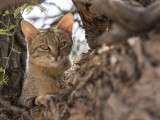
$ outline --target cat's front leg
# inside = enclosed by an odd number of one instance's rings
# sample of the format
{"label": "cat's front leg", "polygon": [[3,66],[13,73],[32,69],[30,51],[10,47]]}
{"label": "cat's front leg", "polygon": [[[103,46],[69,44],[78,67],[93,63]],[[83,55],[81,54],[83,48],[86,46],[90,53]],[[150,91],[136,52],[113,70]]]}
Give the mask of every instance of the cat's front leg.
{"label": "cat's front leg", "polygon": [[22,94],[22,95],[19,100],[18,102],[20,102],[18,103],[28,108],[31,107],[35,106],[34,105],[34,101],[36,97],[32,96],[33,95],[28,95]]}
{"label": "cat's front leg", "polygon": [[55,95],[51,94],[47,94],[49,95],[41,95],[36,97],[35,101],[35,105],[42,106],[40,105],[47,106],[48,103],[52,100],[53,100],[53,99]]}

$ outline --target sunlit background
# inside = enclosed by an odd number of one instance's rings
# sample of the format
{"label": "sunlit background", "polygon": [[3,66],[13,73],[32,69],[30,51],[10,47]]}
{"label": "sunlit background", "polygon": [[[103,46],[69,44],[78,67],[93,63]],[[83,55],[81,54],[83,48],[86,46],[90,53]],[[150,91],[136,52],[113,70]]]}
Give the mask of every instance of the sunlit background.
{"label": "sunlit background", "polygon": [[82,23],[79,15],[76,10],[74,5],[73,4],[71,0],[46,0],[45,2],[39,5],[34,6],[30,13],[28,15],[27,11],[24,11],[23,14],[23,18],[33,24],[35,27],[43,29],[51,27],[56,26],[56,25],[62,17],[64,15],[68,13],[69,12],[73,13],[75,21],[73,28],[73,36],[72,36],[74,44],[72,49],[71,58],[75,58],[76,57],[82,53],[87,52],[89,48],[86,42],[85,35],[85,33],[82,27]]}

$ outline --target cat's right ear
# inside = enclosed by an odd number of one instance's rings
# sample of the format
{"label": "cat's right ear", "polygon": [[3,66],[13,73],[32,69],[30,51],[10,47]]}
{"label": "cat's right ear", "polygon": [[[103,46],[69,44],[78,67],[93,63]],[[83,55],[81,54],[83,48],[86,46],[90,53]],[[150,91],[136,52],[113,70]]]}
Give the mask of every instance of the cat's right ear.
{"label": "cat's right ear", "polygon": [[24,20],[22,20],[21,23],[21,27],[23,34],[24,32],[25,38],[27,43],[31,43],[33,36],[34,36],[40,33],[40,31],[31,24],[28,22]]}
{"label": "cat's right ear", "polygon": [[74,19],[72,14],[70,13],[69,13],[65,15],[60,21],[57,26],[58,29],[61,29],[65,31],[71,36],[72,36],[72,30],[74,22]]}

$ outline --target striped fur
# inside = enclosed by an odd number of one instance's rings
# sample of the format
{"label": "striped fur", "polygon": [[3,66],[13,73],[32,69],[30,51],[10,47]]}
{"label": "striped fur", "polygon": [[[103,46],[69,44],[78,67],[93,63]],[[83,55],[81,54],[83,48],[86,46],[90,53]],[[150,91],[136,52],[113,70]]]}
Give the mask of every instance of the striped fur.
{"label": "striped fur", "polygon": [[[48,100],[51,96],[59,91],[59,87],[57,85],[60,79],[60,78],[66,70],[70,68],[71,64],[70,62],[69,55],[71,51],[72,45],[72,41],[71,37],[65,30],[56,28],[57,29],[49,28],[51,29],[41,30],[38,34],[34,35],[28,37],[31,41],[32,42],[28,42],[28,54],[27,65],[24,83],[23,85],[22,92],[20,99],[20,104],[24,106],[29,107],[33,106],[34,104],[38,105],[45,104],[44,102]],[[46,50],[45,50],[42,46],[47,46],[50,48]],[[57,58],[54,58],[56,54]],[[63,47],[60,47],[60,43],[61,45]],[[61,43],[66,43],[64,44],[66,45],[62,44]],[[27,36],[26,39],[28,39]],[[25,31],[24,32],[26,35]]]}

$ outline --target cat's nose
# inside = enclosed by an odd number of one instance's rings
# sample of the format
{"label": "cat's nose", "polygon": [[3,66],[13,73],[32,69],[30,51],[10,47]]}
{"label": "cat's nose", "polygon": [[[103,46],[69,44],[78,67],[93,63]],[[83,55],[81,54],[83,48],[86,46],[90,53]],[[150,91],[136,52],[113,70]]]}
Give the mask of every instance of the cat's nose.
{"label": "cat's nose", "polygon": [[55,59],[57,61],[58,54],[58,50],[54,49],[52,49],[51,52],[52,55]]}

